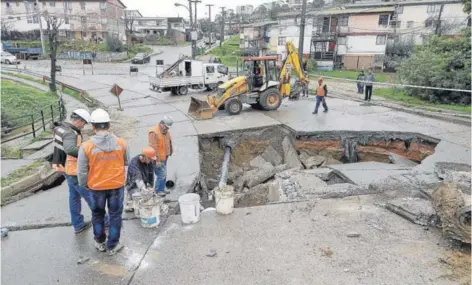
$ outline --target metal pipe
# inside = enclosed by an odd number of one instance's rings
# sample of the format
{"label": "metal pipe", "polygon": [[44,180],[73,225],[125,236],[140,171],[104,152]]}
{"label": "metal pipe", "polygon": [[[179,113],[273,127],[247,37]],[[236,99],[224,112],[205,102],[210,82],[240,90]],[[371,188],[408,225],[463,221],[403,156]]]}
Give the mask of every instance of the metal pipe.
{"label": "metal pipe", "polygon": [[231,147],[229,146],[225,146],[224,153],[224,157],[222,165],[220,179],[219,183],[219,187],[225,186],[227,182],[229,166],[231,154]]}

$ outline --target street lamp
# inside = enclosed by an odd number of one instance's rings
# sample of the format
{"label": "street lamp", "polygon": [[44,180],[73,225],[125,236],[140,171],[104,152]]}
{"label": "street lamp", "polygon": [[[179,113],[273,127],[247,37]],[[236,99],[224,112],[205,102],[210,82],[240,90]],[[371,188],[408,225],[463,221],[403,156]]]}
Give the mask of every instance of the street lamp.
{"label": "street lamp", "polygon": [[185,7],[189,12],[190,19],[190,23],[192,30],[191,34],[192,48],[192,59],[195,59],[196,51],[196,40],[193,39],[193,37],[192,33],[195,32],[195,26],[193,22],[192,15],[192,11],[191,0],[189,0],[189,6],[184,5],[179,3],[174,3],[174,6],[177,7]]}

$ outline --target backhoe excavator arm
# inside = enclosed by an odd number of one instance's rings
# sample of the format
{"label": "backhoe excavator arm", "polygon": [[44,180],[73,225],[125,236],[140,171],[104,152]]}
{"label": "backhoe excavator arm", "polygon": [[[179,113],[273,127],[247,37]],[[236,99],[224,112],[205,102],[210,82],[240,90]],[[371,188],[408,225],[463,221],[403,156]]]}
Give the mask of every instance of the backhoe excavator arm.
{"label": "backhoe excavator arm", "polygon": [[301,86],[305,86],[309,84],[309,80],[305,75],[303,71],[302,67],[300,63],[298,53],[292,41],[286,41],[286,52],[287,56],[282,65],[279,77],[280,85],[280,91],[282,96],[285,97],[290,95],[290,74],[286,68],[290,65],[294,69],[298,76]]}

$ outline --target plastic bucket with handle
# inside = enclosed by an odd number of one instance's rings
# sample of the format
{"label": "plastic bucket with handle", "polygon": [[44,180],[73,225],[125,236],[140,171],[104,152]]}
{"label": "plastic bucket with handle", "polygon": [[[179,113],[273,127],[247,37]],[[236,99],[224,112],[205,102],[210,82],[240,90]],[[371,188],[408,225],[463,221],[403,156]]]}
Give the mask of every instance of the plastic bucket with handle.
{"label": "plastic bucket with handle", "polygon": [[182,195],[178,199],[179,204],[180,208],[181,216],[182,223],[187,224],[197,223],[200,219],[200,196],[197,194],[193,193],[190,193]]}

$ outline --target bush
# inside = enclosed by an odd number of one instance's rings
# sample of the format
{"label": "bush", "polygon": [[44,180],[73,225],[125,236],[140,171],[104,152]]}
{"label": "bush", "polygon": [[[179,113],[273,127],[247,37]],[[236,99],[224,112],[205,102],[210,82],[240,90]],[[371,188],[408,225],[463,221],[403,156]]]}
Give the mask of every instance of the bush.
{"label": "bush", "polygon": [[306,66],[305,69],[307,72],[311,72],[316,70],[317,65],[316,61],[312,59],[308,59],[306,62]]}
{"label": "bush", "polygon": [[124,46],[122,42],[116,37],[110,37],[108,34],[106,38],[106,42],[108,49],[108,51],[113,52],[120,52],[124,51]]}
{"label": "bush", "polygon": [[[398,75],[402,82],[413,85],[469,90],[471,89],[471,53],[470,32],[463,37],[452,39],[433,35],[425,45],[416,47],[411,57],[400,64],[398,68]],[[470,93],[462,92],[437,90],[414,88],[405,88],[406,93],[411,96],[416,96],[431,102],[451,104],[456,103],[466,105],[471,103]]]}

